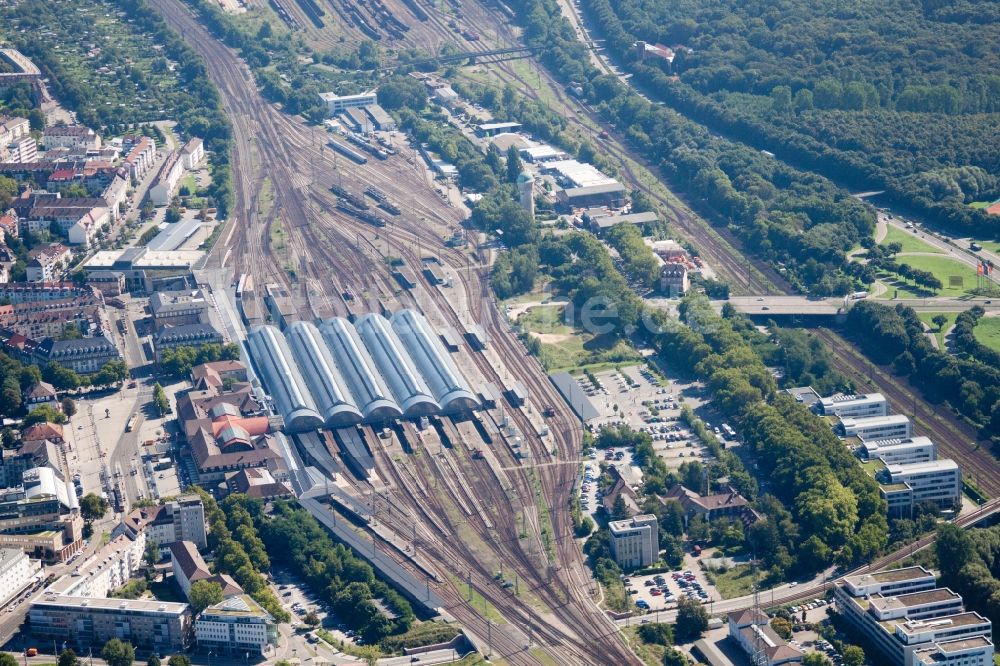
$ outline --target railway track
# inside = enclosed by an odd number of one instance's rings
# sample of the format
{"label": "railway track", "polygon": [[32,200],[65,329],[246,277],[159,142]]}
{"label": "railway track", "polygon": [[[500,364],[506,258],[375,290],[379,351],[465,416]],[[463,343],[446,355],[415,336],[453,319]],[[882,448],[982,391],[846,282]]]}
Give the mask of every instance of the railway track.
{"label": "railway track", "polygon": [[[350,248],[350,236],[372,231],[320,207],[318,214],[310,201],[328,201],[321,188],[328,176],[308,178],[301,174],[301,148],[310,145],[308,132],[299,127],[286,134],[293,123],[260,100],[251,81],[232,53],[207,36],[186,10],[173,0],[155,0],[154,4],[189,38],[203,36],[195,45],[207,59],[211,74],[223,90],[228,112],[238,115],[233,133],[239,143],[235,221],[227,239],[232,265],[249,270],[258,282],[278,279],[289,285],[285,271],[266,268],[274,262],[268,239],[268,226],[279,220],[284,223],[295,273],[305,279],[323,280],[318,264],[327,260],[343,272],[362,277],[385,269],[372,260],[348,251],[334,252],[328,248],[338,243]],[[485,540],[513,563],[523,579],[534,585],[553,608],[553,617],[539,623],[534,609],[513,601],[496,598],[501,613],[517,626],[522,626],[567,663],[631,662],[635,660],[618,640],[594,647],[592,637],[610,632],[606,617],[575,591],[579,580],[539,569],[537,562],[520,548],[503,545],[519,541],[507,507],[509,503],[498,484],[480,479],[475,487],[479,498],[489,498],[499,517],[491,517],[497,536]],[[457,223],[457,212],[442,214],[441,204],[430,194],[425,200],[406,196],[421,217],[411,216],[384,232],[412,265],[419,265],[419,252],[413,249],[414,240],[432,246],[440,245],[441,229]],[[463,564],[475,572],[479,558],[471,549],[446,552],[442,546],[436,564],[450,571]],[[264,180],[261,164],[266,164],[274,195],[274,204],[266,216],[257,215],[255,191]],[[359,175],[364,178],[378,172],[382,179],[371,181],[395,197],[399,189],[391,173],[387,176],[379,171]],[[515,475],[519,496],[533,497],[533,483],[523,473]],[[540,472],[547,497],[554,488],[552,479],[566,479],[565,472]],[[482,622],[477,610],[456,610],[456,617],[472,626]],[[536,516],[531,518],[532,539],[537,540],[540,529]],[[456,251],[450,260],[464,267],[468,260]],[[468,294],[483,294],[484,284],[476,281]],[[521,424],[526,439],[533,437],[529,423]],[[480,570],[484,590],[491,572]],[[219,266],[227,255],[219,248]],[[536,541],[535,552],[542,552],[541,543]],[[486,525],[480,526],[487,535],[491,532]],[[468,548],[459,542],[454,549]]]}
{"label": "railway track", "polygon": [[937,409],[927,404],[905,380],[894,377],[889,369],[873,364],[841,336],[830,330],[820,328],[812,332],[830,348],[833,365],[842,374],[856,381],[859,385],[868,386],[886,396],[896,412],[911,414],[917,434],[925,434],[933,440],[943,457],[950,457],[959,463],[966,475],[972,477],[978,487],[992,497],[1000,497],[1000,469],[995,458],[987,450],[976,445],[977,435],[972,427],[960,421],[947,409]]}

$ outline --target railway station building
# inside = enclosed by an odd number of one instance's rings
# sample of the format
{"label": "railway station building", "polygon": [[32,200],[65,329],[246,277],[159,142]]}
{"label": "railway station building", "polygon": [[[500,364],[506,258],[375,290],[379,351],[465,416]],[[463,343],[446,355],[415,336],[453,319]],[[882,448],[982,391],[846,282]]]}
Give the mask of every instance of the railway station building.
{"label": "railway station building", "polygon": [[479,401],[441,340],[422,315],[412,310],[400,310],[390,319],[374,313],[362,315],[353,323],[341,318],[330,318],[317,327],[309,322],[293,322],[283,335],[273,326],[260,326],[251,331],[248,350],[264,386],[270,393],[288,431],[301,432],[322,427],[340,428],[359,423],[383,423],[389,420],[465,412],[479,407]]}

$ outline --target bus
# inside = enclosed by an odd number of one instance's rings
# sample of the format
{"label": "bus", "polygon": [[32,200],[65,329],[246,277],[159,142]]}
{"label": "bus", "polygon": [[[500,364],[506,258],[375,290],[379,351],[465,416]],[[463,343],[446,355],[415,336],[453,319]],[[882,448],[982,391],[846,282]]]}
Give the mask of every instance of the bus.
{"label": "bus", "polygon": [[132,432],[136,424],[137,414],[133,413],[129,417],[125,426],[125,432]]}

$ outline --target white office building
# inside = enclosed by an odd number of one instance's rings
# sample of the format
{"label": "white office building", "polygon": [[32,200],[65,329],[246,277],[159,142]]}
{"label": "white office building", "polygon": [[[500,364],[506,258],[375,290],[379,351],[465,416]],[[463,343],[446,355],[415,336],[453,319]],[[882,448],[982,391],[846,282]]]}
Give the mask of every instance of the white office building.
{"label": "white office building", "polygon": [[934,575],[919,566],[901,569],[849,577],[835,589],[835,602],[840,613],[879,650],[880,655],[869,655],[875,663],[896,666],[929,666],[933,664],[952,664],[956,666],[988,666],[992,663],[991,622],[974,612],[964,612],[961,597],[948,589],[934,589]]}
{"label": "white office building", "polygon": [[889,502],[890,516],[894,509],[907,512],[911,507],[924,502],[931,502],[944,509],[950,509],[960,504],[962,488],[961,472],[957,464],[950,458],[926,462],[907,464],[887,465],[884,471],[876,474],[876,478],[882,485],[883,494]]}
{"label": "white office building", "polygon": [[15,549],[5,548],[0,550],[0,607],[4,606],[40,577],[41,566],[40,561],[31,559],[22,549]]}
{"label": "white office building", "polygon": [[321,101],[327,106],[328,114],[333,115],[343,112],[348,108],[364,107],[370,105],[377,104],[377,98],[375,90],[363,93],[352,95],[337,95],[331,92],[320,93]]}
{"label": "white office building", "polygon": [[886,398],[880,393],[872,393],[860,395],[848,395],[840,394],[820,399],[817,404],[818,413],[825,416],[835,416],[843,418],[864,418],[876,416],[889,416],[889,404]]}
{"label": "white office building", "polygon": [[849,576],[845,578],[843,586],[848,594],[852,597],[867,597],[879,594],[886,596],[900,595],[932,589],[936,587],[936,576],[930,571],[921,566],[914,566],[899,569]]}
{"label": "white office building", "polygon": [[838,427],[842,437],[857,437],[863,440],[869,440],[893,438],[908,438],[912,436],[912,427],[909,418],[901,414],[860,418],[847,417],[841,418]]}
{"label": "white office building", "polygon": [[859,451],[863,458],[870,460],[880,460],[887,465],[929,462],[936,459],[936,448],[932,440],[924,436],[915,436],[917,437],[870,440],[863,441]]}
{"label": "white office building", "polygon": [[195,635],[199,650],[210,650],[216,654],[243,655],[248,653],[253,656],[265,655],[270,648],[277,645],[277,625],[273,617],[248,595],[238,595],[209,607],[200,614],[194,623]]}
{"label": "white office building", "polygon": [[976,636],[968,639],[960,639],[939,643],[931,647],[917,650],[913,655],[913,666],[993,666],[994,647],[990,639],[983,636]]}
{"label": "white office building", "polygon": [[658,526],[656,516],[651,514],[642,514],[629,519],[609,522],[611,550],[619,566],[628,569],[652,565],[658,558]]}

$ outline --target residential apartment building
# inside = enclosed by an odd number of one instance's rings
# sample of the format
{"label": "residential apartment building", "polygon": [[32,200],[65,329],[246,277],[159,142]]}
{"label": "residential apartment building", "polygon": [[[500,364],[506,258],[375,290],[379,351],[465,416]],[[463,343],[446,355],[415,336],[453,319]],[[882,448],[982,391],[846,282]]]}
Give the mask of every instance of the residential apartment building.
{"label": "residential apartment building", "polygon": [[662,267],[660,273],[660,290],[671,297],[683,296],[688,290],[690,286],[687,268],[683,265],[678,263],[665,263]]}
{"label": "residential apartment building", "polygon": [[31,632],[37,639],[63,641],[82,654],[90,647],[98,649],[111,638],[119,638],[146,652],[155,651],[163,655],[184,650],[189,643],[192,626],[190,608],[187,603],[165,602],[145,599],[133,600],[110,598],[80,597],[47,594],[32,603],[29,613]]}
{"label": "residential apartment building", "polygon": [[2,548],[0,552],[0,607],[4,606],[29,586],[40,578],[41,564],[40,560],[32,559],[20,549]]}
{"label": "residential apartment building", "polygon": [[[38,160],[37,144],[34,138],[29,136],[25,136],[7,144],[7,160],[12,162],[27,163],[31,163]],[[2,152],[3,145],[0,143],[0,152]]]}
{"label": "residential apartment building", "polygon": [[[960,596],[948,589],[936,590],[933,575],[921,566],[902,569],[850,577],[835,589],[835,602],[842,616],[854,625],[880,652],[878,663],[896,666],[916,666],[922,663],[949,663],[988,666],[992,663],[991,622],[974,612],[964,612]],[[963,647],[955,641],[972,641]],[[928,661],[938,658],[946,659],[940,662]],[[989,661],[981,661],[988,654]],[[955,661],[946,661],[950,657],[955,657]]]}
{"label": "residential apartment building", "polygon": [[109,362],[121,360],[121,354],[115,345],[105,337],[94,337],[69,340],[57,340],[50,338],[41,341],[35,351],[34,357],[41,363],[55,362],[80,374],[88,374],[97,372]]}
{"label": "residential apartment building", "polygon": [[101,194],[101,198],[104,200],[109,211],[111,221],[116,222],[122,217],[126,205],[129,186],[128,179],[118,176],[107,186]]}
{"label": "residential apartment building", "polygon": [[611,551],[620,567],[631,569],[639,567],[649,566],[657,561],[659,552],[658,527],[656,516],[651,514],[643,514],[625,520],[613,521],[609,523]]}
{"label": "residential apartment building", "polygon": [[924,436],[915,436],[917,437],[904,438],[869,440],[864,440],[858,451],[863,460],[880,460],[888,465],[897,464],[908,464],[932,461],[936,459],[936,448],[932,440]]}
{"label": "residential apartment building", "polygon": [[844,418],[863,418],[889,415],[889,404],[886,398],[880,393],[858,395],[852,394],[840,394],[820,399],[815,407],[819,414],[825,416],[834,416]]}
{"label": "residential apartment building", "polygon": [[173,153],[165,161],[155,182],[148,192],[149,199],[157,206],[163,206],[170,203],[179,180],[183,174],[184,170],[183,163],[179,153]]}
{"label": "residential apartment building", "polygon": [[43,140],[46,150],[58,149],[62,148],[84,154],[91,151],[96,151],[100,149],[102,144],[100,136],[90,128],[82,126],[52,126],[45,129],[43,133]]}
{"label": "residential apartment building", "polygon": [[124,522],[131,525],[134,530],[144,530],[149,541],[155,541],[164,552],[172,543],[183,541],[191,542],[198,548],[207,548],[207,529],[203,503],[199,495],[183,495],[175,499],[156,506],[138,508],[129,513]]}
{"label": "residential apartment building", "polygon": [[195,169],[205,157],[204,145],[202,139],[196,137],[191,139],[185,144],[181,150],[181,160],[183,168],[189,171]]}
{"label": "residential apartment building", "polygon": [[26,279],[30,282],[53,282],[60,278],[63,270],[67,267],[72,254],[68,247],[59,243],[50,243],[34,247],[30,252],[26,272]]}
{"label": "residential apartment building", "polygon": [[0,116],[0,149],[5,146],[24,137],[28,137],[30,133],[30,123],[28,119],[19,117],[4,116]]}
{"label": "residential apartment building", "polygon": [[19,230],[18,217],[15,210],[11,209],[0,214],[0,230],[4,235],[4,240],[9,241],[10,239],[19,237]]}
{"label": "residential apartment building", "polygon": [[43,596],[33,601],[29,614],[31,631],[36,639],[65,641],[80,652],[89,647],[99,647],[113,637],[129,642],[137,648],[163,654],[183,650],[187,647],[191,633],[191,616],[188,604],[145,599],[135,600],[108,598],[109,594],[127,583],[142,567],[147,535],[142,530],[134,531],[116,529],[117,536],[84,563],[49,586]]}
{"label": "residential apartment building", "polygon": [[912,424],[907,416],[899,414],[858,418],[850,417],[840,418],[838,429],[842,437],[857,437],[863,440],[895,438],[908,438],[912,436]]}
{"label": "residential apartment building", "polygon": [[277,645],[277,624],[272,616],[248,595],[239,595],[209,607],[200,614],[195,622],[194,630],[199,650],[210,650],[216,654],[241,655],[248,653],[254,656],[261,656]]}
{"label": "residential apartment building", "polygon": [[134,181],[140,180],[149,170],[155,162],[157,151],[155,140],[149,137],[141,136],[126,136],[123,140],[123,152],[126,156],[123,161],[123,165],[129,173],[130,178]]}

